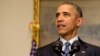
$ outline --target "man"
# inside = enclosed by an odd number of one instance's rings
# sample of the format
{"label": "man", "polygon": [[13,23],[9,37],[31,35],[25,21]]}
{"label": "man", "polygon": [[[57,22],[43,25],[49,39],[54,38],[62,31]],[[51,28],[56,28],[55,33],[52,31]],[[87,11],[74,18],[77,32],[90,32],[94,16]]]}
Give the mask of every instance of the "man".
{"label": "man", "polygon": [[[100,56],[100,48],[96,46],[86,43],[81,40],[77,34],[77,32],[78,28],[82,25],[83,21],[83,17],[81,8],[77,5],[73,3],[69,2],[65,2],[60,5],[59,6],[56,13],[56,23],[57,31],[60,36],[58,40],[52,43],[38,49],[36,53],[36,56]],[[76,41],[77,41],[76,44],[72,44]],[[65,44],[68,43],[67,45]]]}

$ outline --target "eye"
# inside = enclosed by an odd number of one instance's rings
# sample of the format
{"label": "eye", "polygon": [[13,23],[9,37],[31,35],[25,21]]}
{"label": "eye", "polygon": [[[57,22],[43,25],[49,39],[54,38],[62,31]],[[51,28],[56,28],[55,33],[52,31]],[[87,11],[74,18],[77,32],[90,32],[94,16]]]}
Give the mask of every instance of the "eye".
{"label": "eye", "polygon": [[70,13],[67,12],[63,12],[63,16],[70,16]]}
{"label": "eye", "polygon": [[56,17],[59,17],[60,15],[60,13],[56,13]]}

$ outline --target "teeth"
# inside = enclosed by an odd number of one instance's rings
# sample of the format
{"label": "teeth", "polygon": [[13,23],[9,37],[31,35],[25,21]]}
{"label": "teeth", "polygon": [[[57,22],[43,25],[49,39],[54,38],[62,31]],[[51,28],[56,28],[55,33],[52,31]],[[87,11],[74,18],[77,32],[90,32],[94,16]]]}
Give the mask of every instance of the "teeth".
{"label": "teeth", "polygon": [[65,27],[65,25],[61,24],[60,24],[56,27]]}

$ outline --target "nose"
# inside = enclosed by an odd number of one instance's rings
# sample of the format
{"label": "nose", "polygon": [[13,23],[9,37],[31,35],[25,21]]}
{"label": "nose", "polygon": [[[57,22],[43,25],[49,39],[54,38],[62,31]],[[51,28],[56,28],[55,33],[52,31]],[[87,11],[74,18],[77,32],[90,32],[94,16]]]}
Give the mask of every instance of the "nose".
{"label": "nose", "polygon": [[63,22],[64,20],[63,16],[61,15],[59,15],[56,20],[58,21],[56,22]]}

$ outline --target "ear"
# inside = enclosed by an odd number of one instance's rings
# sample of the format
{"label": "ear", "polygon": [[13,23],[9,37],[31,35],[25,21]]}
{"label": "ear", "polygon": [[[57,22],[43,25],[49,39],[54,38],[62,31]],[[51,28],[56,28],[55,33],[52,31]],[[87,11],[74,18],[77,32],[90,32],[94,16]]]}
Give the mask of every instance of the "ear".
{"label": "ear", "polygon": [[83,21],[84,21],[82,17],[78,17],[80,18],[77,18],[77,25],[79,28],[82,24],[83,26]]}

